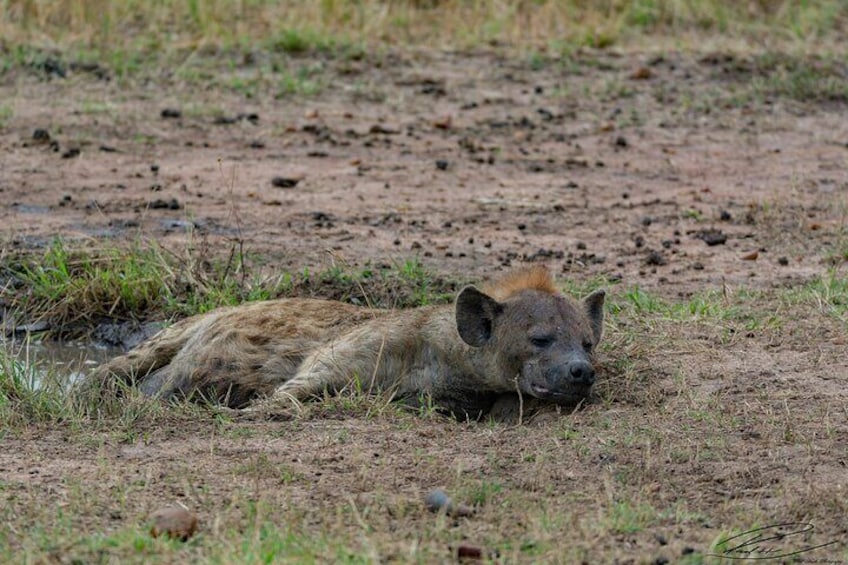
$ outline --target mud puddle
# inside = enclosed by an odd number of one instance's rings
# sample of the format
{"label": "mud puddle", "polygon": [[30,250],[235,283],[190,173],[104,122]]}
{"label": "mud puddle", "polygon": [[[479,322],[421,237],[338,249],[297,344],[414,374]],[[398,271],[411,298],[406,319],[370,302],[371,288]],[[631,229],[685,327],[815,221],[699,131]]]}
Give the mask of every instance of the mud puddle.
{"label": "mud puddle", "polygon": [[78,382],[95,367],[122,352],[121,348],[83,340],[67,341],[45,340],[33,338],[0,338],[0,355],[9,362],[17,361],[23,369],[14,372],[25,379],[30,388],[37,389],[43,386],[49,380],[67,388]]}

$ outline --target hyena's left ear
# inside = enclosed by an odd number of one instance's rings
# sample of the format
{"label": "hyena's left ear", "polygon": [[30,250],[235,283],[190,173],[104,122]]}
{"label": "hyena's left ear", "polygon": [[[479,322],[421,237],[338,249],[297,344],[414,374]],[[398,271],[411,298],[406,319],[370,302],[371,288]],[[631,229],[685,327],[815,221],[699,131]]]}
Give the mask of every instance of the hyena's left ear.
{"label": "hyena's left ear", "polygon": [[601,339],[603,327],[604,312],[603,308],[605,299],[605,290],[600,289],[595,291],[583,299],[583,305],[591,326],[594,338],[594,345],[597,345]]}
{"label": "hyena's left ear", "polygon": [[475,286],[467,286],[461,290],[456,300],[456,322],[458,333],[464,342],[474,347],[480,347],[486,344],[491,338],[496,319],[503,310],[503,306],[494,299],[480,291]]}

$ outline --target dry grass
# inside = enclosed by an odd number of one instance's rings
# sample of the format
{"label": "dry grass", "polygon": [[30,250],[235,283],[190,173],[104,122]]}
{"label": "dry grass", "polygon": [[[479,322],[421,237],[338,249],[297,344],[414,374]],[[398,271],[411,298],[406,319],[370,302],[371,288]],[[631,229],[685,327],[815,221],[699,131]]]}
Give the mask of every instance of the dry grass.
{"label": "dry grass", "polygon": [[62,3],[43,0],[6,0],[0,4],[0,31],[7,42],[43,45],[75,45],[104,51],[145,49],[154,50],[275,43],[292,51],[354,43],[371,43],[465,47],[496,43],[560,49],[584,46],[604,47],[614,44],[655,43],[663,38],[670,43],[721,36],[725,45],[728,39],[739,39],[751,45],[761,45],[767,40],[772,50],[779,43],[793,44],[806,50],[827,44],[829,39],[842,37],[848,24],[848,5],[838,0],[799,2],[788,0],[757,0],[749,3],[730,0],[541,0],[364,0],[356,2],[329,0],[316,2],[255,0],[163,0],[158,2],[105,0],[68,0]]}

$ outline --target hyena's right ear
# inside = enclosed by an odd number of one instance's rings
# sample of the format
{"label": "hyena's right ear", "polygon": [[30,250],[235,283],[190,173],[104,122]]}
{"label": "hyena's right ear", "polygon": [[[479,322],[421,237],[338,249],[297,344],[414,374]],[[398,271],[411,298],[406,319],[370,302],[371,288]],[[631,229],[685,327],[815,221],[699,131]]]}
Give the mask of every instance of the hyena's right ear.
{"label": "hyena's right ear", "polygon": [[460,291],[456,301],[456,321],[458,333],[464,342],[473,347],[480,347],[486,344],[491,338],[495,320],[503,309],[502,305],[489,296],[483,293],[473,286],[467,286]]}

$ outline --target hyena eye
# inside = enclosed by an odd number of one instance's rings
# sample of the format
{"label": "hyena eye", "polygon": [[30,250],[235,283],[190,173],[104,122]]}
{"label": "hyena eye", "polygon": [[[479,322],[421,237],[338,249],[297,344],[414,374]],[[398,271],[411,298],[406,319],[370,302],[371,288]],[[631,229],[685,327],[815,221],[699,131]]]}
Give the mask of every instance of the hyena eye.
{"label": "hyena eye", "polygon": [[582,346],[587,353],[591,352],[593,348],[593,344],[592,342],[588,340],[584,340],[582,344]]}
{"label": "hyena eye", "polygon": [[554,336],[537,336],[535,337],[531,337],[530,341],[532,345],[538,348],[545,348],[551,345],[554,341]]}

